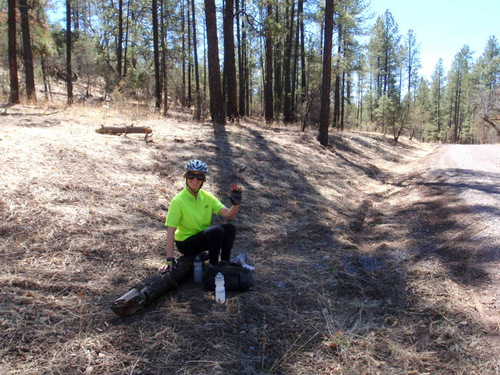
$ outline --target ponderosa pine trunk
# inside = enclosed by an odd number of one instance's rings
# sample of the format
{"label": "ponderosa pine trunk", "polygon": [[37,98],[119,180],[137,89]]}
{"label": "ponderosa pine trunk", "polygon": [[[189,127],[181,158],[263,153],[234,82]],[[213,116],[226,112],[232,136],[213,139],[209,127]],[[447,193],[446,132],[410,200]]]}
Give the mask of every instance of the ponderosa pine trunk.
{"label": "ponderosa pine trunk", "polygon": [[152,0],[152,15],[153,37],[153,57],[154,63],[155,85],[155,107],[158,111],[161,107],[161,102],[162,92],[160,70],[159,42],[158,21],[158,0]]}
{"label": "ponderosa pine trunk", "polygon": [[333,18],[334,0],[326,0],[325,13],[325,32],[324,39],[323,62],[322,85],[320,119],[318,140],[322,146],[328,146],[328,130],[330,121],[330,96],[331,74],[331,61],[332,49],[333,29],[334,23]]}
{"label": "ponderosa pine trunk", "polygon": [[201,98],[200,87],[199,72],[199,68],[197,48],[197,39],[196,24],[195,1],[193,0],[191,1],[192,11],[193,35],[193,50],[194,58],[195,80],[195,112],[194,119],[198,121],[201,119]]}
{"label": "ponderosa pine trunk", "polygon": [[230,121],[233,121],[239,118],[238,110],[237,93],[236,65],[235,58],[234,27],[234,17],[233,13],[234,9],[234,0],[226,0],[226,5],[224,21],[224,73],[226,77],[227,106],[227,110],[226,114]]}
{"label": "ponderosa pine trunk", "polygon": [[30,101],[36,101],[36,94],[34,74],[33,61],[31,43],[31,39],[29,23],[28,12],[27,0],[20,0],[21,25],[22,31],[24,65],[25,71],[25,78],[27,98]]}
{"label": "ponderosa pine trunk", "polygon": [[[240,22],[241,19],[240,14],[245,12],[245,0],[241,0],[236,0],[235,7],[237,31],[236,33],[237,37],[238,53],[238,73],[239,77],[238,84],[238,89],[239,117],[247,116],[249,114],[245,99],[245,90],[247,78],[246,73],[245,64],[244,62],[246,58],[246,34],[245,27],[243,21]],[[241,1],[241,8],[240,5],[240,1]]]}
{"label": "ponderosa pine trunk", "polygon": [[71,104],[73,100],[73,93],[72,76],[73,78],[72,69],[72,47],[71,24],[71,0],[66,0],[66,20],[67,24],[66,37],[66,75],[67,75],[66,79],[67,89],[67,103]]}
{"label": "ponderosa pine trunk", "polygon": [[303,6],[303,0],[299,0],[299,4],[300,26],[300,43],[301,65],[301,103],[305,103],[307,99],[307,94],[308,90],[307,90],[306,67],[305,41],[304,21]]}
{"label": "ponderosa pine trunk", "polygon": [[210,111],[215,131],[219,131],[226,124],[224,106],[222,94],[220,67],[217,31],[216,8],[214,0],[205,0],[206,27],[207,37],[208,61],[209,90],[210,96]]}
{"label": "ponderosa pine trunk", "polygon": [[122,66],[123,44],[123,0],[119,0],[118,7],[118,29],[117,52],[117,69],[119,77],[120,79],[122,76]]}
{"label": "ponderosa pine trunk", "polygon": [[292,48],[293,34],[294,22],[295,4],[296,3],[292,2],[291,7],[291,12],[288,24],[289,30],[287,37],[285,54],[284,59],[284,101],[283,114],[285,123],[292,123],[294,120],[294,115],[292,111],[292,101],[291,70]]}
{"label": "ponderosa pine trunk", "polygon": [[269,24],[272,18],[272,4],[273,3],[269,2],[267,8],[267,18],[265,34],[265,62],[266,60],[265,69],[265,78],[264,97],[265,115],[266,123],[271,123],[274,119],[273,85],[273,37],[271,28]]}
{"label": "ponderosa pine trunk", "polygon": [[8,0],[8,48],[9,62],[10,84],[10,103],[13,105],[20,103],[19,96],[19,89],[18,74],[17,59],[16,36],[16,4],[15,0]]}

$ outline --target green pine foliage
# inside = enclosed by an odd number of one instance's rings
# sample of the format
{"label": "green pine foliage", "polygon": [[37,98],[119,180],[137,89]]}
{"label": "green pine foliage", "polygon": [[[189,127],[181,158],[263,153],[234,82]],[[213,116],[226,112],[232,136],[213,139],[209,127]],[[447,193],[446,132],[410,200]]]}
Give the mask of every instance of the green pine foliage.
{"label": "green pine foliage", "polygon": [[[429,80],[421,75],[421,52],[427,46],[421,46],[414,30],[400,31],[396,20],[389,10],[380,15],[371,16],[367,0],[342,0],[335,3],[332,69],[332,120],[341,129],[375,130],[393,135],[396,140],[402,135],[428,142],[480,143],[497,141],[500,134],[500,44],[493,34],[485,43],[484,52],[475,60],[467,45],[460,49],[447,72],[442,60],[437,61],[435,69]],[[266,34],[273,37],[273,93],[274,121],[282,121],[285,80],[292,80],[292,117],[304,126],[317,126],[322,75],[322,53],[324,33],[324,5],[320,2],[304,2],[303,12],[291,12],[291,2],[283,0],[272,0],[273,16],[267,17],[267,1],[240,0],[238,16],[235,20],[237,80],[244,80],[245,101],[248,116],[257,117],[263,116],[265,60],[264,49]],[[119,26],[118,1],[104,2],[82,0],[73,4],[72,26],[73,44],[73,70],[76,74],[78,95],[98,95],[153,102],[155,79],[153,61],[152,17],[150,0],[122,1],[122,41],[119,40]],[[196,31],[202,104],[206,110],[209,100],[204,2],[195,0],[196,30],[192,30],[192,7],[189,1],[158,0],[161,40],[160,44],[165,70],[162,80],[172,106],[193,107],[194,102],[186,99],[194,94],[193,35]],[[46,0],[29,1],[29,14],[37,87],[49,91],[51,82],[60,79],[65,71],[65,24],[52,24],[47,16],[49,10],[63,19],[64,11],[57,12],[56,6],[63,7],[62,3],[50,3]],[[6,17],[7,0],[0,0],[0,81],[6,98],[9,85]],[[285,77],[285,46],[292,44],[293,72]],[[217,7],[220,57],[223,57],[222,8]],[[21,43],[18,43],[18,60],[22,58]],[[24,85],[20,63],[20,85]],[[21,27],[19,22],[18,33],[21,41]]]}

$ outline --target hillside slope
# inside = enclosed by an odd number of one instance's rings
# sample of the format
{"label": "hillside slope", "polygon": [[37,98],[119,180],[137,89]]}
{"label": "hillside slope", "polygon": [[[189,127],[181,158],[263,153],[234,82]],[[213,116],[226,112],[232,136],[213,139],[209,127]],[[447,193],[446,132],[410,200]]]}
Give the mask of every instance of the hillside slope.
{"label": "hillside slope", "polygon": [[[418,305],[413,283],[423,279],[408,267],[402,225],[386,222],[390,232],[370,232],[365,229],[375,223],[386,224],[385,201],[396,177],[402,181],[431,147],[404,140],[397,144],[382,135],[333,132],[329,149],[317,144],[314,131],[303,133],[291,128],[269,127],[246,121],[214,136],[210,124],[193,124],[187,115],[178,114],[167,119],[124,111],[76,106],[65,110],[22,107],[8,108],[9,115],[0,118],[0,197],[0,284],[2,291],[0,322],[5,333],[0,340],[0,373],[177,374],[346,374],[488,373],[495,370],[489,359],[481,356],[481,348],[474,330],[460,336],[457,325],[449,323],[444,304],[438,308]],[[238,231],[234,252],[247,251],[255,270],[255,291],[231,294],[226,305],[216,305],[211,294],[191,282],[130,318],[116,319],[108,304],[158,268],[165,259],[165,232],[163,224],[170,200],[183,186],[183,165],[191,158],[203,159],[212,167],[205,187],[223,199],[231,181],[244,185],[244,203],[235,221]],[[141,136],[108,136],[94,133],[99,126],[132,125],[153,127],[153,143],[146,143]]]}

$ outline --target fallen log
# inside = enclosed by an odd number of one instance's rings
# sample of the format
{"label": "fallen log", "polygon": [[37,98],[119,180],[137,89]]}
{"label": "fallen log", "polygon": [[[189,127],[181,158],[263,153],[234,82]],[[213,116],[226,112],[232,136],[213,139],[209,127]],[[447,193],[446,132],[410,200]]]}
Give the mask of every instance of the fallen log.
{"label": "fallen log", "polygon": [[123,135],[132,134],[145,134],[145,141],[148,141],[148,139],[152,134],[152,129],[147,127],[123,126],[125,127],[110,127],[100,126],[102,127],[95,130],[95,131],[100,134],[120,135],[125,134]]}
{"label": "fallen log", "polygon": [[193,273],[193,267],[194,257],[188,257],[180,256],[173,270],[162,270],[153,275],[148,277],[134,286],[126,293],[114,301],[110,306],[111,310],[119,316],[129,316],[150,304],[157,299],[168,292],[176,289],[179,284],[187,281]]}

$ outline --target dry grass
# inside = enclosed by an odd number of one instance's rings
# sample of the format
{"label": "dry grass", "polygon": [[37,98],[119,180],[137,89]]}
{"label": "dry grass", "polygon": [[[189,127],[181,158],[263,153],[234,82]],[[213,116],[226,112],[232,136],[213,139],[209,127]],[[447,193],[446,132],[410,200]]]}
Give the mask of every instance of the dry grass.
{"label": "dry grass", "polygon": [[[314,132],[302,133],[292,128],[262,126],[249,122],[228,126],[225,133],[214,136],[210,125],[192,123],[184,113],[166,119],[133,107],[114,109],[76,105],[71,108],[12,107],[1,117],[0,140],[0,323],[3,333],[0,342],[0,374],[461,374],[497,374],[499,365],[482,353],[481,332],[456,298],[467,299],[467,289],[450,275],[442,259],[415,254],[417,230],[403,221],[413,217],[403,209],[418,203],[417,190],[408,196],[410,187],[388,183],[407,172],[410,164],[429,151],[426,147],[406,140],[397,145],[381,135],[355,133],[333,134],[328,150],[318,145]],[[211,294],[191,282],[130,318],[117,319],[108,305],[135,283],[153,273],[165,258],[164,220],[170,199],[182,188],[182,167],[191,157],[206,160],[212,169],[205,187],[221,196],[233,180],[245,186],[244,204],[235,222],[239,230],[234,252],[247,250],[256,269],[254,292],[230,294],[227,305],[216,305]],[[152,127],[154,143],[145,143],[141,135],[124,137],[99,135],[93,131],[100,126],[133,125]]]}

